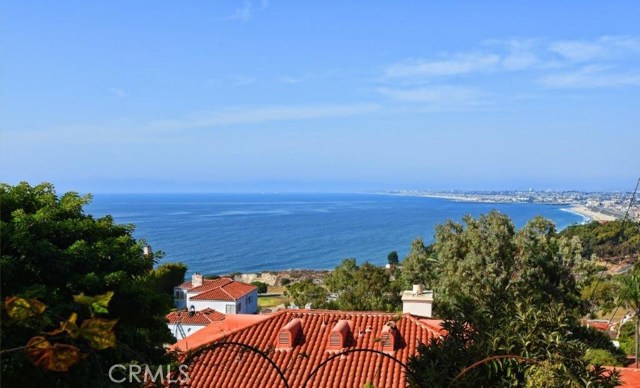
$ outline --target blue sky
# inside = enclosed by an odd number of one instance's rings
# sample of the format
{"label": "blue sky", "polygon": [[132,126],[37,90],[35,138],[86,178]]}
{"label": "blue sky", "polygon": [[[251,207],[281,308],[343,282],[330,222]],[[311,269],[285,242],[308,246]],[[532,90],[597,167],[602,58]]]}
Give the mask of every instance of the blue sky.
{"label": "blue sky", "polygon": [[567,2],[547,1],[515,2],[354,2],[222,1],[22,1],[4,2],[0,14],[1,60],[0,172],[3,183],[52,181],[60,190],[93,191],[351,191],[409,188],[444,189],[544,189],[631,190],[640,172],[640,26],[638,1]]}

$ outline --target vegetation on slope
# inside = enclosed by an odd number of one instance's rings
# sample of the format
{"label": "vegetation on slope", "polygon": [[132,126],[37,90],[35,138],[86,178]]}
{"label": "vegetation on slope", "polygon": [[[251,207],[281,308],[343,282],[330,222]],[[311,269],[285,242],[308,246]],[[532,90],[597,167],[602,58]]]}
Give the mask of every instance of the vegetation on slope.
{"label": "vegetation on slope", "polygon": [[[144,241],[132,238],[133,226],[115,224],[110,216],[96,219],[84,213],[83,208],[92,198],[71,192],[58,197],[52,184],[41,184],[33,187],[24,182],[16,186],[0,185],[1,281],[2,291],[5,302],[2,310],[1,331],[2,356],[1,361],[2,384],[9,386],[85,386],[89,382],[111,384],[107,374],[111,365],[136,363],[156,366],[170,363],[172,359],[163,346],[175,342],[166,324],[165,315],[173,308],[172,289],[184,276],[185,265],[173,264],[153,269],[157,256],[143,253]],[[87,352],[87,357],[63,374],[33,365],[23,347],[37,333],[50,332],[76,313],[78,323],[92,317],[93,312],[74,301],[74,295],[112,295],[107,308],[101,308],[105,321],[114,322],[115,345],[97,351],[95,347],[86,347],[73,331],[65,330],[57,334],[64,343],[71,343]],[[43,311],[18,320],[10,319],[7,300],[13,296],[39,301],[47,306]]]}

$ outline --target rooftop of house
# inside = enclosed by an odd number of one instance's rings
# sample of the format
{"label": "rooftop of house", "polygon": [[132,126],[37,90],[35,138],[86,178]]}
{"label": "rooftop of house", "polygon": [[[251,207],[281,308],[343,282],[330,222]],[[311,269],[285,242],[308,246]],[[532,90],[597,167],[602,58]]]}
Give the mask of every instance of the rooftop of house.
{"label": "rooftop of house", "polygon": [[[410,355],[416,354],[418,343],[426,343],[431,339],[445,335],[439,320],[420,318],[407,314],[403,315],[373,312],[346,312],[326,310],[282,310],[271,315],[261,316],[253,322],[245,322],[225,331],[223,321],[212,324],[174,345],[175,349],[183,350],[187,348],[196,351],[187,353],[185,361],[189,363],[191,386],[261,386],[278,387],[281,383],[277,371],[265,360],[255,353],[233,346],[227,346],[210,349],[206,345],[220,341],[237,342],[252,346],[266,353],[283,372],[291,387],[300,387],[308,376],[328,358],[348,349],[369,349],[383,352],[406,364]],[[386,387],[406,387],[406,376],[403,367],[384,355],[370,352],[355,352],[336,357],[321,367],[307,386],[324,387],[362,386],[367,382]]]}
{"label": "rooftop of house", "polygon": [[218,278],[216,279],[201,279],[200,282],[194,282],[194,280],[184,282],[176,287],[184,289],[191,293],[192,292],[200,292],[207,291],[213,288],[216,288],[234,281],[230,278]]}
{"label": "rooftop of house", "polygon": [[232,333],[269,318],[269,315],[235,314],[226,315],[225,319],[211,323],[188,337],[181,340],[171,346],[170,349],[180,352],[186,352],[214,342]]}
{"label": "rooftop of house", "polygon": [[257,291],[257,287],[252,285],[239,282],[231,281],[220,286],[212,288],[207,291],[205,291],[192,297],[191,300],[218,300],[235,301],[252,292]]}
{"label": "rooftop of house", "polygon": [[606,367],[611,370],[615,369],[620,372],[621,387],[640,387],[640,369],[636,369],[631,367]]}
{"label": "rooftop of house", "polygon": [[176,287],[177,288],[185,289],[190,294],[196,294],[190,298],[193,300],[219,300],[234,301],[254,291],[257,291],[257,287],[252,285],[234,281],[233,279],[227,278],[219,278],[217,279],[201,279],[202,284],[196,283],[197,284],[194,288],[194,282],[192,281],[185,282]]}
{"label": "rooftop of house", "polygon": [[225,315],[211,308],[207,308],[205,309],[191,314],[186,310],[173,311],[166,316],[168,323],[173,324],[179,323],[186,325],[207,325],[213,322],[225,320]]}

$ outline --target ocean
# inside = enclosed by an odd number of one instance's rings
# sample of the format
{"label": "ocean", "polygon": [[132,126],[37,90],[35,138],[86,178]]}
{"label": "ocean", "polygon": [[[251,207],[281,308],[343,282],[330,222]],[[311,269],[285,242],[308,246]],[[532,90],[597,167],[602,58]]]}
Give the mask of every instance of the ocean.
{"label": "ocean", "polygon": [[395,249],[402,259],[407,253],[415,237],[423,237],[426,242],[433,241],[435,226],[449,219],[458,220],[465,214],[477,216],[495,209],[510,216],[517,227],[521,227],[534,216],[541,215],[554,221],[558,230],[585,220],[579,215],[563,210],[562,206],[525,203],[508,204],[459,202],[445,199],[371,194],[96,194],[91,204],[86,207],[86,212],[96,217],[111,214],[117,223],[130,223],[136,226],[134,237],[144,239],[156,250],[163,250],[167,256],[159,262],[180,261],[188,265],[188,273],[222,274],[298,268],[311,269],[331,269],[348,257],[377,264],[386,264],[387,253]]}

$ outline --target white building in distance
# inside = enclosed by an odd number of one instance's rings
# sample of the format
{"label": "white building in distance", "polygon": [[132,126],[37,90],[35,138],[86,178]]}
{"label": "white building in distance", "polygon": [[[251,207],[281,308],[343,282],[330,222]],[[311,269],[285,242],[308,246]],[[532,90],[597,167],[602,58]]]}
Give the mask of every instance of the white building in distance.
{"label": "white building in distance", "polygon": [[199,311],[209,308],[220,312],[224,314],[254,314],[258,312],[257,296],[257,287],[252,285],[234,281],[230,278],[204,279],[202,275],[198,273],[193,273],[191,281],[185,282],[174,288],[174,297],[177,309],[185,309]]}

